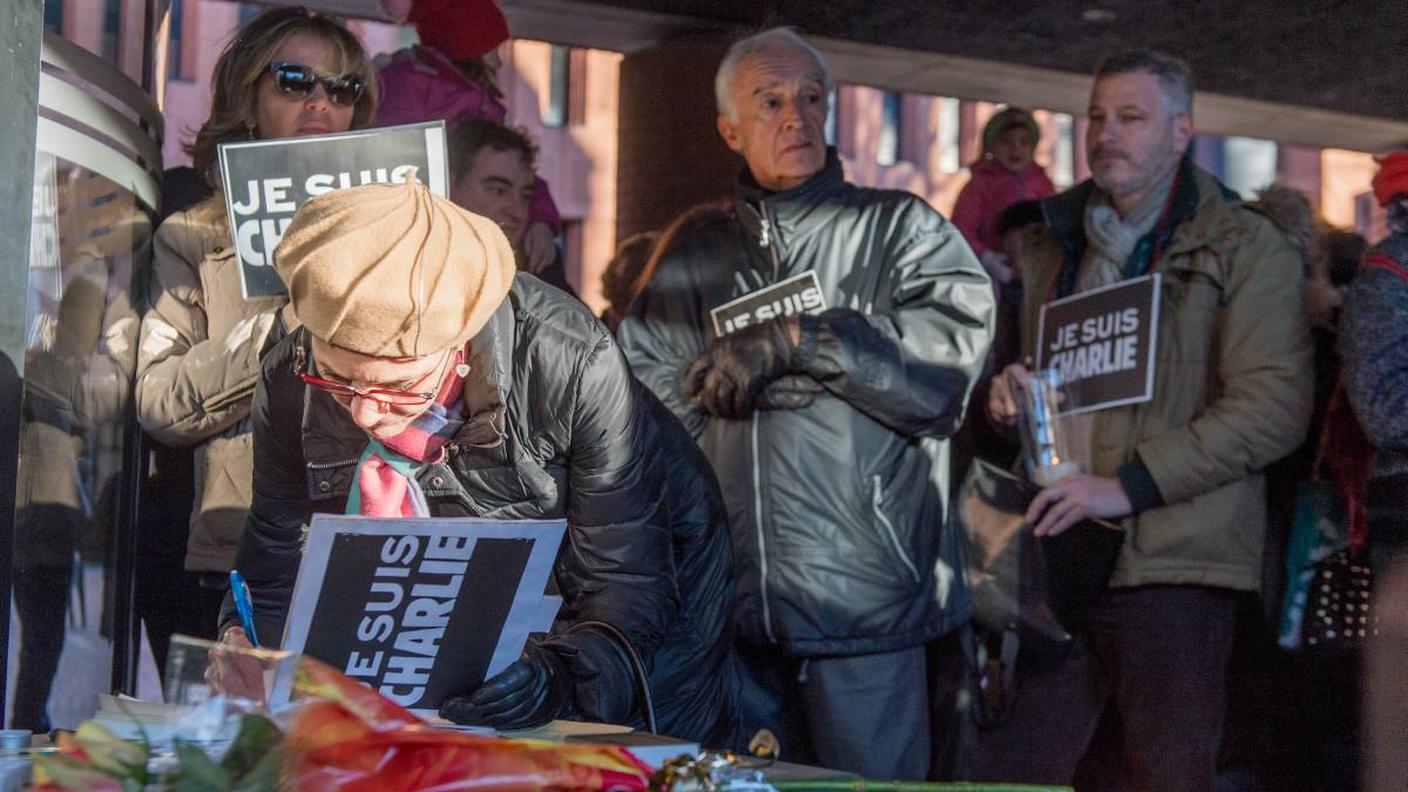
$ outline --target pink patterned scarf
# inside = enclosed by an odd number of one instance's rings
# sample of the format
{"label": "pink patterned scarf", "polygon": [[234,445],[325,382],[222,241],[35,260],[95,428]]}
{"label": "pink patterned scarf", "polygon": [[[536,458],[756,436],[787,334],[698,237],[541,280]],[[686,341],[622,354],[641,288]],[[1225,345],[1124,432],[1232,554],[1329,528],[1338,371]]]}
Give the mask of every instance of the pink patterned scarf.
{"label": "pink patterned scarf", "polygon": [[347,513],[378,517],[429,517],[425,496],[415,477],[422,466],[442,461],[445,447],[464,423],[462,407],[463,379],[458,370],[465,357],[464,350],[456,352],[436,398],[423,413],[398,435],[383,441],[370,439],[358,465],[347,507]]}

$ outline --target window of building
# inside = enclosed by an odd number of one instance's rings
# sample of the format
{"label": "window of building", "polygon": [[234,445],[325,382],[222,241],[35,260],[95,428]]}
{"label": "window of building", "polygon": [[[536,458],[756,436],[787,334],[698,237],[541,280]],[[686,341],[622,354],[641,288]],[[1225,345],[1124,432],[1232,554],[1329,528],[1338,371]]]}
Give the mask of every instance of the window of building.
{"label": "window of building", "polygon": [[956,174],[962,168],[961,147],[961,103],[957,98],[947,97],[938,97],[935,102],[937,115],[936,124],[939,169],[943,174]]}
{"label": "window of building", "polygon": [[563,229],[559,244],[561,252],[564,271],[570,281],[576,283],[582,270],[584,251],[583,224],[580,219],[562,221]]}
{"label": "window of building", "polygon": [[44,26],[46,30],[62,35],[63,13],[64,0],[45,0],[43,8],[44,18]]}
{"label": "window of building", "polygon": [[883,166],[895,165],[901,158],[901,141],[903,125],[903,108],[902,95],[898,92],[887,91],[883,93],[881,121],[876,154],[876,163]]}
{"label": "window of building", "polygon": [[1051,176],[1055,187],[1059,190],[1063,190],[1075,183],[1075,155],[1074,120],[1071,115],[1062,113],[1052,113],[1056,138],[1053,142]]}
{"label": "window of building", "polygon": [[1354,196],[1355,220],[1355,230],[1369,239],[1376,239],[1384,235],[1384,230],[1380,226],[1382,214],[1374,195],[1371,191]]}
{"label": "window of building", "polygon": [[168,77],[172,79],[185,79],[182,67],[182,48],[184,19],[183,0],[172,0],[170,7],[168,48],[166,58]]}
{"label": "window of building", "polygon": [[550,55],[548,102],[543,114],[543,125],[550,127],[584,124],[586,113],[586,50],[553,44]]}
{"label": "window of building", "polygon": [[834,86],[828,96],[828,115],[825,123],[824,134],[826,144],[830,146],[839,146],[837,139],[839,119],[839,89]]}
{"label": "window of building", "polygon": [[110,62],[116,62],[122,11],[122,0],[105,0],[102,45],[102,56]]}
{"label": "window of building", "polygon": [[1277,145],[1274,141],[1242,137],[1227,137],[1223,143],[1225,184],[1245,198],[1249,198],[1275,181],[1277,173]]}

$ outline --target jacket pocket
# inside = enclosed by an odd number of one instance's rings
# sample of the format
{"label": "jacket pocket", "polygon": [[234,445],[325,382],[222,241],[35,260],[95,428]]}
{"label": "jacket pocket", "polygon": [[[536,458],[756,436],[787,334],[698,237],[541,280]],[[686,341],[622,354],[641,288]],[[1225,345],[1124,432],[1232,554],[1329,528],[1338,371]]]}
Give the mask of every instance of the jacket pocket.
{"label": "jacket pocket", "polygon": [[307,462],[306,467],[309,500],[322,501],[348,498],[360,456],[331,462]]}
{"label": "jacket pocket", "polygon": [[907,572],[912,583],[919,584],[922,579],[917,566],[904,546],[894,523],[886,513],[882,479],[879,475],[871,476],[871,505],[876,522],[882,534],[882,542],[891,548],[897,559]]}

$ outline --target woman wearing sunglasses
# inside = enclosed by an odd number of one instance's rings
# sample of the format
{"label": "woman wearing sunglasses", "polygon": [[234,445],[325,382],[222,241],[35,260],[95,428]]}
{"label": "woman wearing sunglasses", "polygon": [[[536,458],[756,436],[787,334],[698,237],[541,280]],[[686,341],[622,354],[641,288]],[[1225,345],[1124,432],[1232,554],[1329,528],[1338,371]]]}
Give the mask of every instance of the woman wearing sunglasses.
{"label": "woman wearing sunglasses", "polygon": [[208,594],[199,604],[213,635],[220,603],[250,503],[252,454],[249,414],[262,352],[299,323],[283,297],[244,300],[218,176],[217,147],[220,143],[334,133],[369,125],[376,112],[376,89],[367,55],[357,38],[331,17],[296,8],[275,8],[252,18],[223,50],[213,71],[211,114],[187,148],[196,169],[216,191],[214,195],[187,210],[172,215],[157,229],[148,311],[142,322],[136,395],[140,424],[156,439],[174,447],[194,447],[197,483],[185,563]]}

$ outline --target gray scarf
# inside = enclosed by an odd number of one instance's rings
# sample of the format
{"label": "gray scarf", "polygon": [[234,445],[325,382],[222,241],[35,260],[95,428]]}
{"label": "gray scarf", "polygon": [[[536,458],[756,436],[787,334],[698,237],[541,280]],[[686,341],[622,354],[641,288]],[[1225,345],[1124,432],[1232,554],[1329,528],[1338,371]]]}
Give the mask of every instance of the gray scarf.
{"label": "gray scarf", "polygon": [[1136,206],[1127,218],[1121,218],[1113,206],[1108,193],[1098,188],[1093,191],[1087,205],[1084,219],[1087,247],[1077,275],[1076,292],[1083,292],[1123,280],[1125,265],[1140,240],[1155,227],[1165,206],[1178,169],[1175,167],[1169,170],[1144,200]]}

